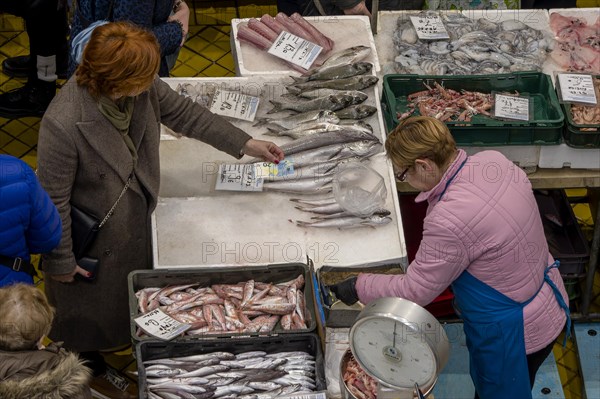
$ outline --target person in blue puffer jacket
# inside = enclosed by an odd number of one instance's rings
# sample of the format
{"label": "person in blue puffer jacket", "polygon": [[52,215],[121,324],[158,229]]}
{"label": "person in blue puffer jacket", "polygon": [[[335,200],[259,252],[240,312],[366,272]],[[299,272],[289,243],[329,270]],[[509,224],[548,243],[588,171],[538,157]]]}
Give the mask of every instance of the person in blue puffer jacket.
{"label": "person in blue puffer jacket", "polygon": [[[58,211],[48,195],[41,186],[33,170],[24,162],[14,157],[6,155],[0,155],[0,287],[9,285],[16,282],[33,283],[33,277],[26,271],[30,261],[30,253],[46,253],[55,248],[60,242],[62,231],[62,224]],[[16,258],[21,259],[24,270],[16,271],[12,267]]]}

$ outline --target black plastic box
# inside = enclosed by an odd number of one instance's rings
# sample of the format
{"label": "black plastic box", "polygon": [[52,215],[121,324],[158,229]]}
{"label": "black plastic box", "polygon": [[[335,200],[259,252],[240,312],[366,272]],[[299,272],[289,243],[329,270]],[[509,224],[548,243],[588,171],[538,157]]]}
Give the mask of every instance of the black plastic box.
{"label": "black plastic box", "polygon": [[141,315],[138,309],[138,304],[135,292],[143,288],[194,283],[198,283],[200,287],[206,287],[215,284],[234,284],[252,279],[258,282],[273,283],[279,283],[291,280],[303,273],[305,281],[304,292],[306,303],[306,320],[307,329],[285,330],[278,323],[270,334],[245,332],[236,334],[232,333],[226,333],[204,334],[200,336],[186,336],[174,339],[177,341],[196,340],[200,338],[214,338],[234,336],[250,336],[312,332],[316,327],[314,294],[310,270],[306,264],[298,263],[259,266],[237,267],[199,267],[187,270],[180,269],[141,270],[131,272],[128,277],[129,303],[131,326],[131,335],[134,342],[139,341],[156,339],[150,336],[140,337],[136,335],[137,325],[134,320]]}
{"label": "black plastic box", "polygon": [[541,217],[550,252],[554,258],[560,261],[559,269],[563,277],[576,277],[585,273],[585,266],[589,262],[590,252],[589,246],[578,223],[564,190],[560,189],[558,190],[536,190],[534,193]]}
{"label": "black plastic box", "polygon": [[316,361],[315,372],[316,391],[326,390],[324,366],[324,358],[318,337],[312,333],[272,337],[240,338],[224,338],[204,340],[196,340],[192,342],[180,342],[146,341],[137,343],[135,349],[138,368],[138,382],[139,398],[144,399],[148,398],[145,369],[143,365],[143,361],[165,358],[186,356],[224,351],[235,354],[252,351],[264,351],[268,353],[275,353],[289,351],[304,351],[314,356]]}

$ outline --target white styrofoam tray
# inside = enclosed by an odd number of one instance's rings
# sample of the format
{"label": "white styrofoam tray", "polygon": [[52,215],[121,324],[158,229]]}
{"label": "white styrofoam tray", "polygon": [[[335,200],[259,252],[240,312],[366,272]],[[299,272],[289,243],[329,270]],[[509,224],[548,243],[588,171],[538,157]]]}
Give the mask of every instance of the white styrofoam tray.
{"label": "white styrofoam tray", "polygon": [[[308,255],[318,268],[323,265],[356,266],[397,262],[406,256],[403,232],[393,171],[384,153],[374,156],[368,164],[383,176],[388,194],[385,207],[391,211],[393,222],[377,228],[362,228],[349,230],[306,228],[297,227],[288,220],[309,220],[312,214],[296,210],[289,194],[225,192],[213,190],[219,163],[236,163],[234,159],[197,140],[172,137],[161,141],[160,151],[161,169],[161,185],[159,203],[152,217],[155,268],[192,267],[202,265],[236,266],[296,262],[305,262]],[[207,83],[240,87],[244,93],[255,87],[277,87],[272,79],[253,77],[249,78],[183,78],[163,79],[174,88],[180,83]],[[256,138],[270,140],[280,144],[290,140],[266,135],[248,122],[231,120],[235,124]],[[375,134],[382,139],[383,133],[381,118],[377,115],[370,118]],[[271,108],[260,102],[259,116]],[[378,98],[368,93],[371,101],[378,103]]]}
{"label": "white styrofoam tray", "polygon": [[[322,60],[334,53],[355,46],[362,45],[371,47],[371,53],[364,61],[372,63],[375,71],[379,71],[380,65],[373,36],[370,25],[370,19],[365,16],[322,16],[304,18],[336,43],[329,54],[318,58]],[[230,36],[232,52],[236,66],[236,75],[241,76],[286,74],[299,77],[300,73],[290,68],[285,62],[274,56],[236,39],[239,26],[247,23],[249,19],[231,19],[232,31]]]}
{"label": "white styrofoam tray", "polygon": [[541,146],[540,152],[539,167],[544,168],[550,168],[557,169],[565,167],[569,167],[575,169],[600,169],[600,149],[595,148],[589,149],[585,149],[573,148],[563,143],[558,145]]}
{"label": "white styrofoam tray", "polygon": [[[396,29],[398,19],[403,17],[408,18],[406,15],[410,13],[416,13],[421,10],[413,11],[406,10],[402,11],[380,11],[378,14],[378,20],[377,33],[375,36],[375,42],[381,67],[381,74],[395,74],[394,64],[394,60],[397,55],[392,39],[392,37]],[[485,18],[496,23],[509,20],[517,20],[526,24],[531,27],[545,32],[550,34],[549,21],[549,15],[547,10],[539,9],[507,10],[509,9],[485,9],[483,10],[463,10],[462,13],[469,18],[474,19]],[[460,11],[452,10],[440,10],[439,13],[455,13]]]}

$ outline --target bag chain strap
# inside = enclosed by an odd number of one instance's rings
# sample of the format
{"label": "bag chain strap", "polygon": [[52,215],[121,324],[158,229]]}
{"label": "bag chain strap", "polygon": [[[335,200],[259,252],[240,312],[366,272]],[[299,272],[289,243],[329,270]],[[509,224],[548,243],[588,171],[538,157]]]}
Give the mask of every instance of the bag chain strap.
{"label": "bag chain strap", "polygon": [[98,229],[102,228],[102,227],[108,220],[112,215],[118,204],[123,196],[130,186],[133,175],[133,172],[129,177],[124,187],[119,196],[104,218],[100,224],[98,225]]}

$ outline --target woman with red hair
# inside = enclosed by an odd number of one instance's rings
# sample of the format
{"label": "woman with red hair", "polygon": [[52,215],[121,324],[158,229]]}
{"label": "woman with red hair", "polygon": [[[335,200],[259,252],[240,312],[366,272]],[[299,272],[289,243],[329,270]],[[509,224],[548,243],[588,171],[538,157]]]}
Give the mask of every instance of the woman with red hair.
{"label": "woman with red hair", "polygon": [[[150,215],[156,207],[160,181],[159,148],[161,123],[189,137],[200,140],[236,158],[241,158],[245,154],[273,162],[283,159],[283,152],[272,142],[256,140],[221,117],[187,98],[179,95],[157,76],[160,60],[159,46],[152,33],[128,23],[118,22],[99,26],[92,33],[74,78],[67,82],[50,106],[41,123],[38,148],[38,177],[60,212],[64,227],[61,244],[43,259],[47,294],[57,313],[56,321],[49,336],[54,340],[64,341],[66,347],[95,362],[91,365],[97,377],[92,383],[93,388],[102,382],[106,370],[98,350],[113,349],[130,343],[127,277],[132,270],[152,268],[150,224]],[[87,272],[78,265],[73,250],[70,212],[72,204],[101,219],[108,213],[128,181],[129,187],[122,196],[110,218],[100,231],[86,255],[99,260],[99,271],[93,283],[74,281],[74,275],[86,276]],[[136,397],[126,392],[107,392],[106,396],[114,398]]]}

